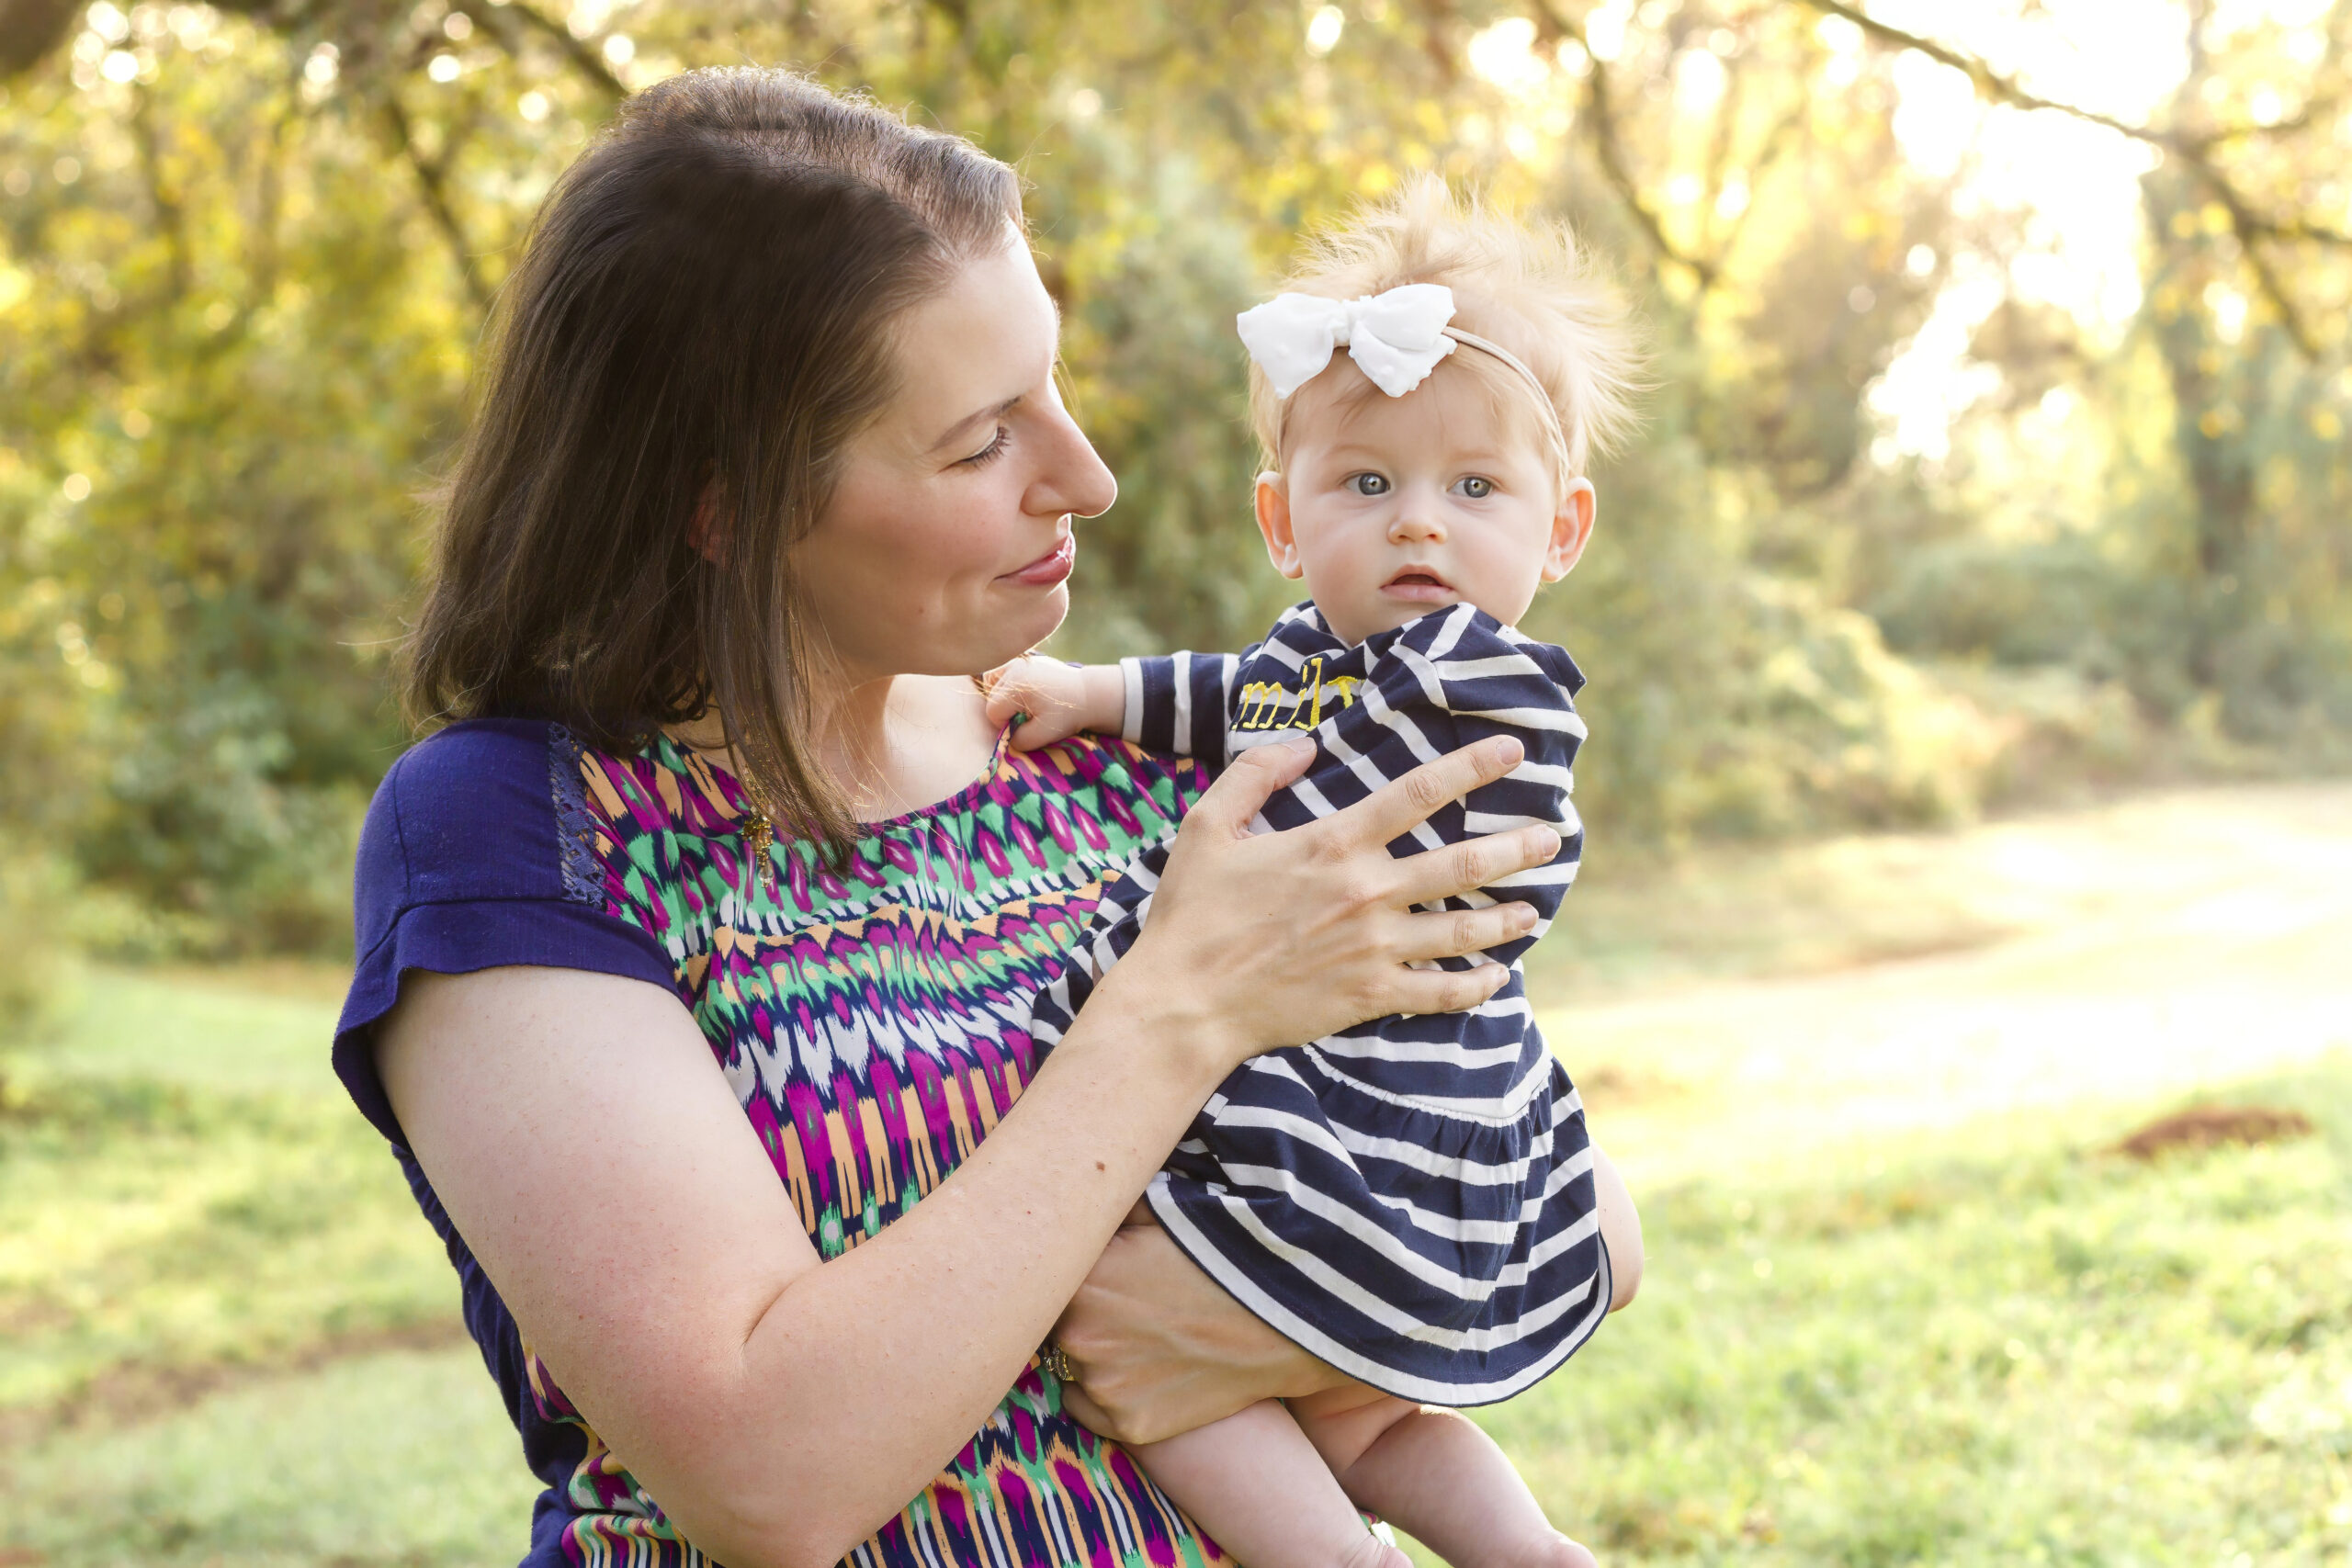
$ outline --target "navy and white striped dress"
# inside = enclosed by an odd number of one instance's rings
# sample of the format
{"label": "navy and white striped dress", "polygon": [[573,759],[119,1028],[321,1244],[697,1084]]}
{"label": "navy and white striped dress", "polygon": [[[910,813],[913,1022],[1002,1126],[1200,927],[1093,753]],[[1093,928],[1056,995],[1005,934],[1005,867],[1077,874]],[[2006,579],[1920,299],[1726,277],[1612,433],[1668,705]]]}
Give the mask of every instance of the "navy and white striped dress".
{"label": "navy and white striped dress", "polygon": [[[1390,848],[1398,856],[1537,822],[1558,829],[1564,847],[1555,861],[1445,904],[1451,909],[1524,900],[1540,917],[1531,935],[1446,967],[1509,963],[1510,983],[1473,1012],[1387,1018],[1249,1060],[1210,1099],[1146,1195],[1160,1224],[1194,1261],[1267,1324],[1358,1381],[1408,1399],[1456,1407],[1491,1403],[1521,1392],[1559,1366],[1599,1325],[1611,1293],[1581,1102],[1564,1068],[1550,1055],[1527,1004],[1520,956],[1546,930],[1576,873],[1583,834],[1571,801],[1571,763],[1585,729],[1570,701],[1583,678],[1566,654],[1460,604],[1348,647],[1308,603],[1287,611],[1265,639],[1238,656],[1186,655],[1125,660],[1128,739],[1221,765],[1250,746],[1311,734],[1318,752],[1307,773],[1270,799],[1257,827],[1284,830],[1342,809],[1423,762],[1494,735],[1521,739],[1525,759],[1512,773],[1448,806]],[[1032,1026],[1048,1048],[1146,922],[1167,850],[1152,850],[1107,888],[1069,971],[1036,999]]]}

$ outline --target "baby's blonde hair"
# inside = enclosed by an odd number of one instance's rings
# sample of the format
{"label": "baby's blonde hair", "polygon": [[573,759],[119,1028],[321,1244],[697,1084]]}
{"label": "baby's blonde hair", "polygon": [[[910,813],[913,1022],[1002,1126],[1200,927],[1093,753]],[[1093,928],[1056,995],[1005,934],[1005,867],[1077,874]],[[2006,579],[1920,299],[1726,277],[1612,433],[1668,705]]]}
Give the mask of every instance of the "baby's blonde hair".
{"label": "baby's blonde hair", "polygon": [[[1344,224],[1311,238],[1306,255],[1282,286],[1286,290],[1345,300],[1410,284],[1440,284],[1453,290],[1456,308],[1453,324],[1506,348],[1532,370],[1550,398],[1560,426],[1562,481],[1580,476],[1592,457],[1612,451],[1637,423],[1634,405],[1644,356],[1623,304],[1589,266],[1565,224],[1524,225],[1495,212],[1477,200],[1457,201],[1441,178],[1423,175],[1393,197],[1363,207]],[[1282,468],[1289,400],[1277,399],[1261,367],[1250,367],[1250,410],[1266,468]],[[1532,397],[1523,377],[1495,355],[1464,345],[1439,364],[1475,374],[1499,400]]]}

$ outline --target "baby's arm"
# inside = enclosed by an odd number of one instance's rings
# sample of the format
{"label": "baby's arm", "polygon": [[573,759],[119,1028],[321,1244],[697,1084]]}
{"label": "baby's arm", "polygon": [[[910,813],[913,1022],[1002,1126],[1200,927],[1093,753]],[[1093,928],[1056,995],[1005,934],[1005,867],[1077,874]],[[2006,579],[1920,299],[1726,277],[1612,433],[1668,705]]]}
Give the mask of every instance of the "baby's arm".
{"label": "baby's arm", "polygon": [[1032,750],[1082,731],[1120,735],[1150,750],[1194,757],[1215,771],[1225,765],[1226,711],[1232,682],[1243,656],[1190,653],[1125,659],[1116,665],[1075,665],[1036,655],[1016,660],[984,677],[989,719],[999,726],[1026,714],[1012,738],[1016,749]]}
{"label": "baby's arm", "polygon": [[1077,665],[1034,654],[1012,661],[983,677],[989,721],[1001,727],[1018,715],[1026,716],[1012,737],[1016,750],[1032,750],[1082,731],[1114,734],[1124,729],[1127,692],[1120,667],[1114,665]]}

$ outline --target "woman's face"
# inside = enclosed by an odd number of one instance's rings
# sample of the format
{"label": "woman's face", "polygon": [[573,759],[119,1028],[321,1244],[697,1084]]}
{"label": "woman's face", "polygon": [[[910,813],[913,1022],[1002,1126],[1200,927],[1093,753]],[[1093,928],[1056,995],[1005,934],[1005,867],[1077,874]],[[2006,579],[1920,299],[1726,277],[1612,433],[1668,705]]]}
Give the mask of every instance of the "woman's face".
{"label": "woman's face", "polygon": [[1115,500],[1115,481],[1064,408],[1053,378],[1059,321],[1025,244],[1009,230],[1005,249],[968,264],[945,289],[906,312],[895,325],[899,389],[879,417],[851,443],[831,502],[793,555],[811,615],[843,679],[852,683],[903,673],[948,675],[981,672],[1024,652],[1056,629],[1068,610],[1067,580],[1074,556],[1072,516],[1095,516]]}

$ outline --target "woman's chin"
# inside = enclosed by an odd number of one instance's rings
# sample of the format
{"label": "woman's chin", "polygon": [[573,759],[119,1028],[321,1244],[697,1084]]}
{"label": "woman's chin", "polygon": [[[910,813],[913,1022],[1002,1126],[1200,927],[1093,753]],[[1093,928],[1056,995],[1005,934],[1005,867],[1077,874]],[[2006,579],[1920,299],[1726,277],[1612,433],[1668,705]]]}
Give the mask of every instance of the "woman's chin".
{"label": "woman's chin", "polygon": [[1057,631],[1068,615],[1070,602],[1067,581],[1046,586],[1014,585],[1009,592],[1001,589],[986,626],[984,639],[991,648],[1001,644],[1010,649],[992,660],[985,668],[993,668],[1029,652]]}

